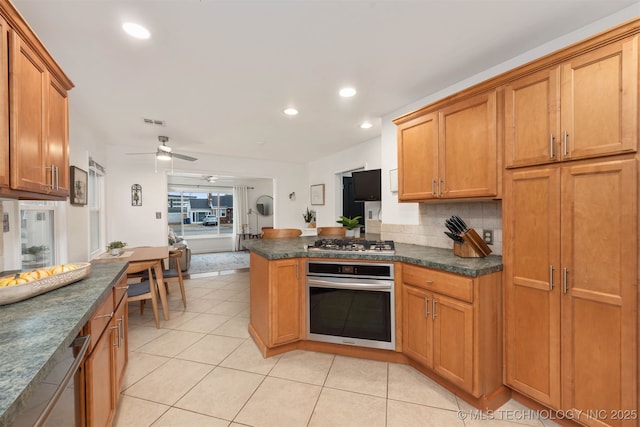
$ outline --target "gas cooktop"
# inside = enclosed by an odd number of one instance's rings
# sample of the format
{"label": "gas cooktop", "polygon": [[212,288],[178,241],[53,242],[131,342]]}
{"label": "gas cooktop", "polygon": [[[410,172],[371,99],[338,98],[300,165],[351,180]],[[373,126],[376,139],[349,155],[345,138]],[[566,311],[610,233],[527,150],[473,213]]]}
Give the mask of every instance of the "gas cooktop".
{"label": "gas cooktop", "polygon": [[395,254],[395,249],[394,242],[390,240],[381,241],[373,240],[367,240],[353,239],[349,240],[333,239],[321,239],[315,241],[313,245],[308,247],[308,251],[320,251],[343,252],[371,253],[380,254]]}

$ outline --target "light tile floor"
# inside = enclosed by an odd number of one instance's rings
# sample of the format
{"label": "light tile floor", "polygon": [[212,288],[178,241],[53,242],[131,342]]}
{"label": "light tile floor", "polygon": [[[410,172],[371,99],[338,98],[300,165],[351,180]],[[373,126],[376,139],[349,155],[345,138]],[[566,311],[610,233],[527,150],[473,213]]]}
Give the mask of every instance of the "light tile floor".
{"label": "light tile floor", "polygon": [[249,315],[249,272],[239,271],[200,276],[185,281],[188,305],[184,310],[177,286],[173,284],[169,295],[170,321],[161,320],[161,329],[156,329],[150,307],[141,316],[138,303],[131,303],[129,310],[129,361],[114,422],[115,427],[132,426],[238,426],[321,427],[338,426],[395,427],[424,426],[490,426],[503,427],[528,425],[543,427],[558,424],[536,418],[533,412],[512,400],[493,414],[481,415],[466,403],[409,366],[305,351],[295,351],[266,359],[262,357],[247,331]]}

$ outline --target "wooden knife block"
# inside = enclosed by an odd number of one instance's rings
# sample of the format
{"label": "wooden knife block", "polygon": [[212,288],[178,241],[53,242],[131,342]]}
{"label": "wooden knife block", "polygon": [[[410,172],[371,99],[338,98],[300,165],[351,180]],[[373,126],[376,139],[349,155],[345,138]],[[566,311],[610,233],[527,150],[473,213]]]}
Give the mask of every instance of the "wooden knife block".
{"label": "wooden knife block", "polygon": [[464,258],[470,258],[485,257],[476,251],[475,247],[470,244],[470,243],[465,241],[463,244],[458,243],[454,243],[453,248],[453,252],[456,256]]}
{"label": "wooden knife block", "polygon": [[470,229],[466,232],[461,234],[465,242],[461,244],[454,243],[454,254],[460,257],[466,258],[477,257],[484,257],[488,255],[492,252],[489,247],[474,229]]}

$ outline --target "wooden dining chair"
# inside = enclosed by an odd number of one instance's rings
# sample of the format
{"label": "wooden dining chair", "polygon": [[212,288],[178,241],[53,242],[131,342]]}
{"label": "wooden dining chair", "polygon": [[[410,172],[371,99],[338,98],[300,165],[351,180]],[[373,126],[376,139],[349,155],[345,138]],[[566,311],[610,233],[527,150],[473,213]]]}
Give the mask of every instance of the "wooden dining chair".
{"label": "wooden dining chair", "polygon": [[337,226],[331,226],[329,227],[319,227],[317,231],[318,231],[318,236],[325,236],[344,237],[346,232],[346,228],[345,227]]}
{"label": "wooden dining chair", "polygon": [[[152,270],[159,261],[140,261],[138,262],[130,262],[127,268],[127,279],[134,282],[128,284],[127,294],[129,302],[140,301],[140,312],[144,315],[144,301],[151,299],[156,326],[159,330],[159,321],[158,304],[157,287]],[[146,271],[146,278],[139,276]]]}
{"label": "wooden dining chair", "polygon": [[286,238],[299,237],[303,232],[299,229],[290,229],[286,228],[278,229],[279,228],[266,229],[262,228],[262,239]]}
{"label": "wooden dining chair", "polygon": [[185,309],[187,306],[186,296],[180,261],[184,249],[178,249],[169,251],[169,264],[171,268],[163,271],[163,280],[168,293],[169,289],[168,285],[171,283],[178,283],[180,288],[182,299],[183,305]]}

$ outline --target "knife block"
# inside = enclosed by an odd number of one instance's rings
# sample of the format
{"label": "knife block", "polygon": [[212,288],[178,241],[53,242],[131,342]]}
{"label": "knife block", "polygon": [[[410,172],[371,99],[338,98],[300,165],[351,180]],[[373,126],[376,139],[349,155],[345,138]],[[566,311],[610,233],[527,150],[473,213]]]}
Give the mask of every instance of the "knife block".
{"label": "knife block", "polygon": [[461,234],[464,240],[464,244],[458,244],[454,243],[454,254],[460,257],[468,258],[477,257],[484,257],[490,254],[492,251],[484,241],[474,229],[468,229],[466,232]]}
{"label": "knife block", "polygon": [[475,247],[470,244],[470,243],[466,241],[462,244],[458,243],[454,243],[453,248],[453,252],[456,256],[464,258],[472,258],[485,257],[476,251]]}

